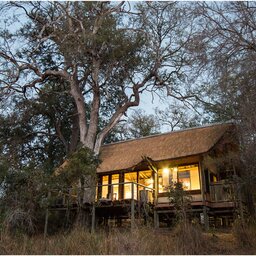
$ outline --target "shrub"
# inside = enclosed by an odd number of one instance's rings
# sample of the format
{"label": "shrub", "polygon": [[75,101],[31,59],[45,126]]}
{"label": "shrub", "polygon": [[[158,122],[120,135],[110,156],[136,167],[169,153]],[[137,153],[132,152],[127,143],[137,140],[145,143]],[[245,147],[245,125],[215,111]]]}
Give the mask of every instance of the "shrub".
{"label": "shrub", "polygon": [[250,248],[255,247],[256,249],[256,225],[255,221],[247,221],[246,223],[242,223],[240,220],[236,220],[233,227],[233,230],[232,230],[237,243],[237,245],[241,245],[244,247],[248,247]]}
{"label": "shrub", "polygon": [[175,254],[203,254],[206,248],[205,237],[204,239],[203,233],[200,226],[199,225],[195,225],[185,222],[179,222],[175,228],[174,230],[175,244]]}

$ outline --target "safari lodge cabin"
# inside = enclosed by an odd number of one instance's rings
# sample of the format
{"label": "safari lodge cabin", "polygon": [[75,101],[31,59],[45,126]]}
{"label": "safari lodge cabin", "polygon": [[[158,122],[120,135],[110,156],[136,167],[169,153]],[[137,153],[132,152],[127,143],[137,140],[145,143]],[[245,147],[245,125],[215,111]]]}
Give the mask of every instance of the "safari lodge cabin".
{"label": "safari lodge cabin", "polygon": [[173,205],[170,202],[170,196],[169,192],[170,185],[176,182],[180,182],[190,199],[190,206],[188,210],[191,217],[196,219],[207,227],[211,226],[225,226],[231,224],[237,204],[233,180],[238,171],[237,165],[238,145],[235,138],[236,130],[234,125],[230,123],[216,124],[201,127],[182,130],[114,143],[102,146],[100,154],[101,163],[97,170],[98,181],[94,209],[93,221],[98,225],[124,225],[129,222],[132,226],[136,221],[146,222],[151,220],[155,227],[171,227],[175,212]]}

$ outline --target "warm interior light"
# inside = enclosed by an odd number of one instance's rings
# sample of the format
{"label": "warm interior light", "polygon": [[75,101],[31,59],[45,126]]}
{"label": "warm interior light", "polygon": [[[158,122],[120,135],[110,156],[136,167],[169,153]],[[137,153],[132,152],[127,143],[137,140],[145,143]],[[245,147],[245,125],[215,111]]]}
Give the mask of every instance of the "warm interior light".
{"label": "warm interior light", "polygon": [[164,168],[163,171],[164,174],[169,174],[169,168]]}
{"label": "warm interior light", "polygon": [[182,180],[181,183],[182,181],[183,189],[186,190],[190,190],[191,189],[190,184],[190,182],[186,180]]}
{"label": "warm interior light", "polygon": [[127,199],[130,199],[131,197],[131,191],[126,191],[125,193],[125,197],[123,198]]}
{"label": "warm interior light", "polygon": [[174,172],[177,172],[178,170],[177,166],[176,168],[175,166],[173,169]]}

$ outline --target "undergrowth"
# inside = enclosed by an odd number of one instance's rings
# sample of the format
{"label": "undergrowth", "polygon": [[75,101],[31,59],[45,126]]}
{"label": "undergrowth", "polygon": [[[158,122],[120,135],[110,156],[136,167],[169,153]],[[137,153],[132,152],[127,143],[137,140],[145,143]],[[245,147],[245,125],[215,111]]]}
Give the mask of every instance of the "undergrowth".
{"label": "undergrowth", "polygon": [[[224,235],[218,234],[213,235],[209,233],[204,233],[199,226],[181,223],[172,230],[166,231],[161,231],[146,227],[138,227],[132,230],[128,229],[112,229],[107,232],[103,230],[98,230],[94,233],[91,233],[81,227],[77,227],[68,233],[55,234],[44,239],[42,235],[30,236],[22,234],[17,234],[13,235],[3,230],[0,234],[0,254],[50,254],[54,255],[69,254],[83,255],[88,254],[95,255],[99,254],[112,255],[123,254],[128,255],[141,254],[139,255],[152,254],[227,254],[254,254],[254,240],[249,243],[250,248],[249,252],[242,244],[237,243],[237,239],[245,238],[244,233],[239,232],[236,226],[236,234],[229,233]],[[254,235],[251,239],[255,239],[255,230],[243,230],[243,232],[249,232],[248,235]],[[241,234],[239,238],[237,237],[237,233]]]}
{"label": "undergrowth", "polygon": [[[240,220],[236,220],[233,226],[233,231],[232,229],[235,238],[238,245],[241,245],[246,248],[254,248],[256,249],[256,221],[254,220],[249,220],[245,222],[243,222]],[[255,251],[256,254],[256,250]]]}

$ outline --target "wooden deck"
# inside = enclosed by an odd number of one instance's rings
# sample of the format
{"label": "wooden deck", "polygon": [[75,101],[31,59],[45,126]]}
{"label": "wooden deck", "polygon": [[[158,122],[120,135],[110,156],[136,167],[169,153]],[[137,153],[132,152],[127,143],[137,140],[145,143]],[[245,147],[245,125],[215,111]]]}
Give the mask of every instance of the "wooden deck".
{"label": "wooden deck", "polygon": [[[155,222],[155,227],[159,227],[159,221],[169,221],[169,217],[174,217],[175,212],[173,205],[170,205],[168,197],[162,197],[158,195],[154,189],[135,182],[125,182],[108,185],[98,185],[96,196],[92,201],[90,194],[86,190],[82,193],[76,190],[76,194],[71,188],[65,192],[59,194],[49,207],[49,210],[72,211],[78,211],[82,209],[88,212],[92,219],[92,225],[97,225],[99,223],[106,225],[114,219],[118,224],[122,223],[122,220],[129,220],[131,226],[133,226],[136,220],[146,221],[150,219]],[[211,184],[209,196],[200,194],[193,194],[191,205],[191,209],[187,210],[200,218],[201,214],[207,217],[214,218],[220,216],[220,214],[229,215],[233,215],[235,204],[231,199],[232,187],[226,184],[220,182],[215,184]],[[101,191],[103,186],[107,186],[107,197],[102,197]],[[127,192],[125,195],[124,186],[128,184],[131,186],[129,192],[129,198],[127,198]],[[114,186],[119,188],[118,193],[114,193]],[[207,199],[203,201],[203,195]]]}

